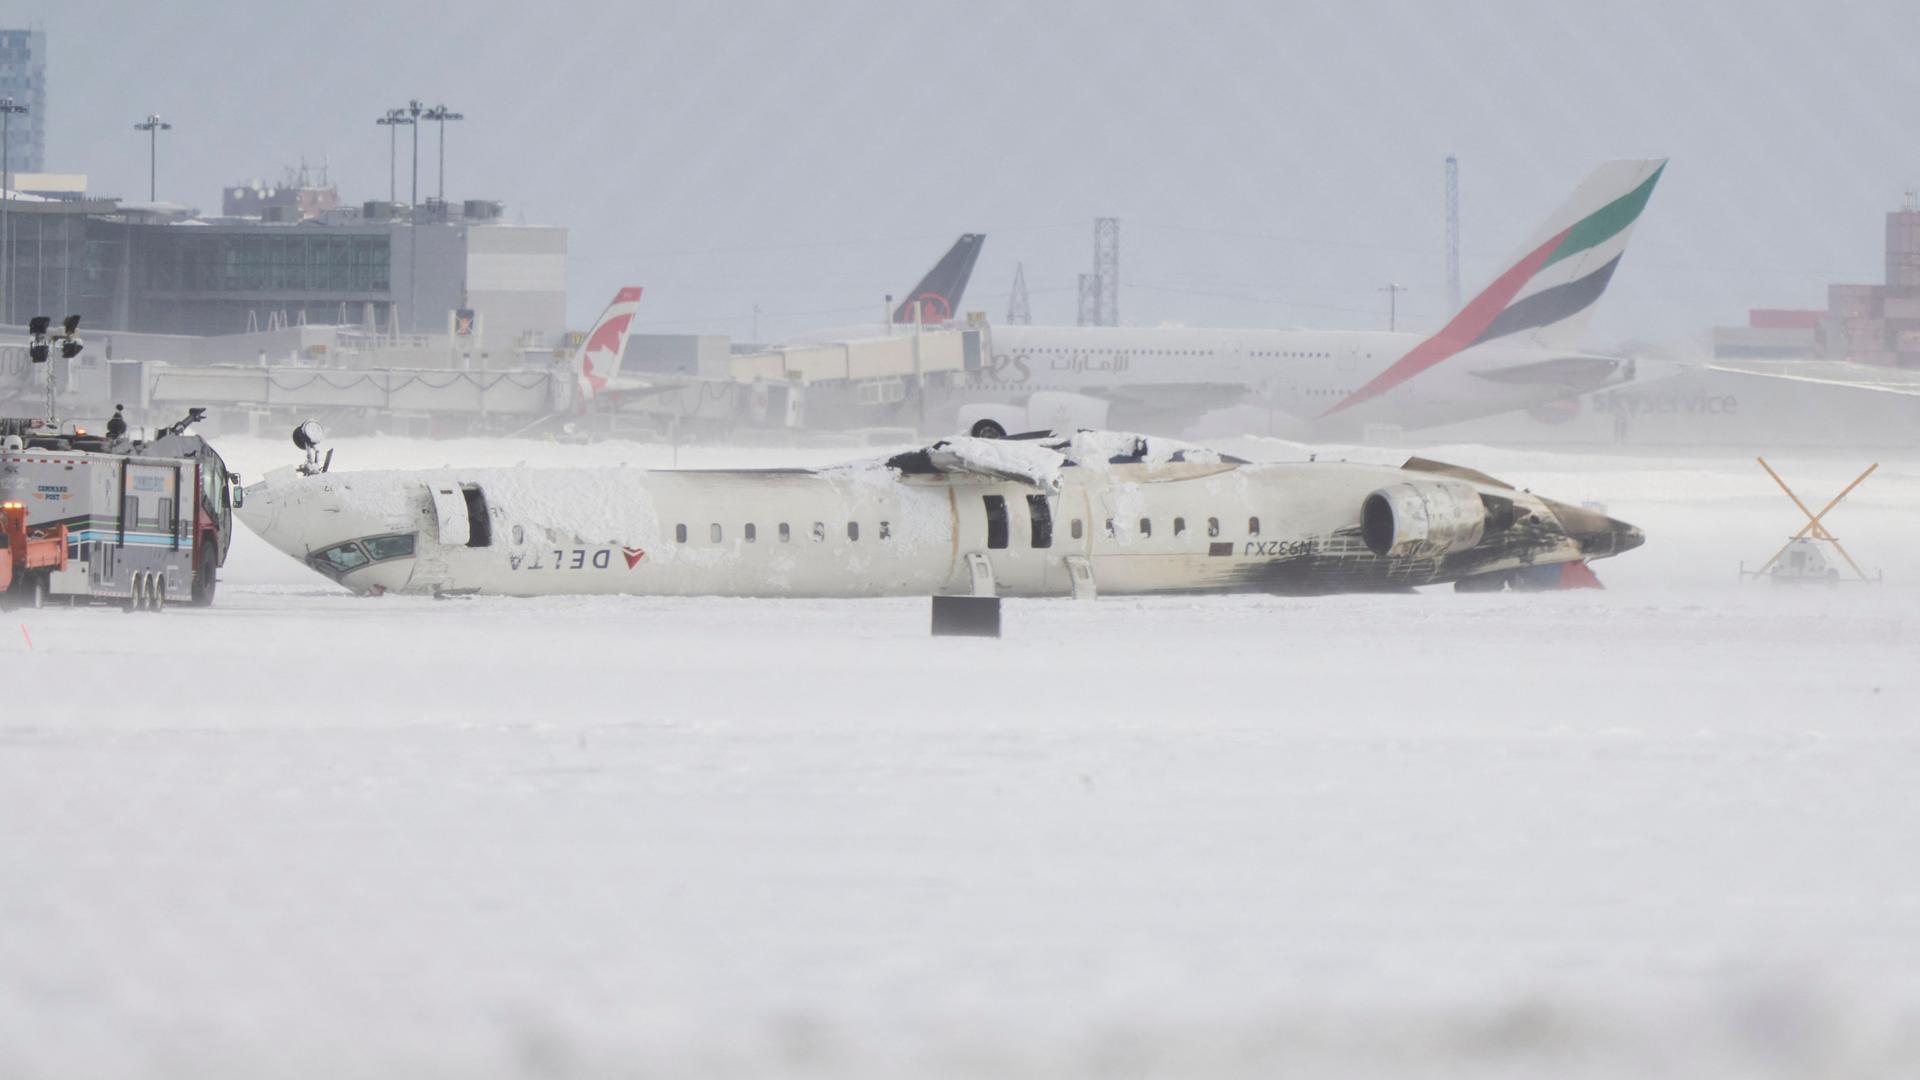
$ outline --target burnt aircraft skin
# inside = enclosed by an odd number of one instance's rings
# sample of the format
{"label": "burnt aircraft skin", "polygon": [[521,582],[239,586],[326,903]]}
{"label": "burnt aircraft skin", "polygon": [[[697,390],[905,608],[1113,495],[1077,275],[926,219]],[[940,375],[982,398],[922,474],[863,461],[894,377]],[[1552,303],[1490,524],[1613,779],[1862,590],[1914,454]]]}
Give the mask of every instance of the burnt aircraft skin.
{"label": "burnt aircraft skin", "polygon": [[1392,591],[1520,572],[1620,554],[1644,542],[1632,525],[1523,492],[1471,470],[1416,459],[1401,467],[1326,462],[1259,464],[1134,436],[1086,431],[1075,436],[999,441],[953,439],[888,459],[826,469],[681,471],[497,469],[295,475],[287,469],[248,489],[240,515],[262,538],[358,592],[691,595],[758,597],[972,595],[986,584],[998,596],[1070,596],[1078,571],[1102,592],[1124,595],[1254,593],[1290,595]]}

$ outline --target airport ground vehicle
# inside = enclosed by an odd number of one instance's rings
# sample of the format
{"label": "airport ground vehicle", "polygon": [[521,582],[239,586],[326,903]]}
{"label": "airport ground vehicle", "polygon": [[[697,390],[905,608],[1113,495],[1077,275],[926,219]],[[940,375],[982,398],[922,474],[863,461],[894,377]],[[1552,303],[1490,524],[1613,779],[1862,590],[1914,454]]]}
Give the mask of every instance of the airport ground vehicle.
{"label": "airport ground vehicle", "polygon": [[[232,536],[233,476],[213,448],[189,430],[205,413],[196,407],[179,421],[147,437],[135,437],[117,411],[103,435],[52,419],[0,419],[0,522],[6,553],[0,565],[0,603],[39,607],[52,598],[120,601],[131,610],[161,610],[170,601],[210,604]],[[69,316],[57,332],[45,316],[32,319],[30,353],[34,364],[45,363],[56,345],[67,360],[81,352],[77,316]],[[54,397],[49,389],[48,416],[53,417]]]}
{"label": "airport ground vehicle", "polygon": [[123,601],[130,609],[160,609],[170,602],[211,603],[232,535],[232,476],[210,444],[186,430],[200,414],[195,411],[146,442],[51,429],[34,421],[0,420],[0,499],[10,559],[0,582],[5,602],[39,607],[50,599]]}

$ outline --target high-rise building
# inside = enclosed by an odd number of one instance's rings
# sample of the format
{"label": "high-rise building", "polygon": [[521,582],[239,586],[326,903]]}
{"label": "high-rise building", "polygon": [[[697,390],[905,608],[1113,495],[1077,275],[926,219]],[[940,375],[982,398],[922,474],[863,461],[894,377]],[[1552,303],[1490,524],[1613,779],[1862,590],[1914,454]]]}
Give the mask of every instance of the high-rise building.
{"label": "high-rise building", "polygon": [[9,97],[29,111],[13,118],[7,128],[7,160],[12,171],[20,173],[40,173],[45,169],[46,80],[46,35],[42,30],[0,29],[0,97]]}

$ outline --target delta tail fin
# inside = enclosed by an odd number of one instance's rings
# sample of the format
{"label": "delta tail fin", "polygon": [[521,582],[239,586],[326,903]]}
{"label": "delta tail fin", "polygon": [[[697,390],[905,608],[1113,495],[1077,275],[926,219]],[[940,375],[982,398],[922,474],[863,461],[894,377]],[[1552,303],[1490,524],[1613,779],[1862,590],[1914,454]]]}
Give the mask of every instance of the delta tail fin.
{"label": "delta tail fin", "polygon": [[895,324],[916,322],[916,307],[921,322],[930,324],[947,322],[953,319],[986,238],[984,234],[970,233],[961,236],[941,259],[895,309],[892,317]]}
{"label": "delta tail fin", "polygon": [[1446,326],[1322,415],[1331,415],[1385,393],[1428,368],[1469,347],[1495,341],[1544,349],[1573,349],[1581,345],[1595,307],[1618,266],[1635,225],[1667,163],[1666,159],[1613,161],[1602,165],[1587,177],[1504,272],[1460,310]]}
{"label": "delta tail fin", "polygon": [[633,319],[642,295],[641,287],[627,286],[620,289],[613,301],[596,322],[575,354],[574,363],[581,399],[585,400],[606,389],[619,370]]}

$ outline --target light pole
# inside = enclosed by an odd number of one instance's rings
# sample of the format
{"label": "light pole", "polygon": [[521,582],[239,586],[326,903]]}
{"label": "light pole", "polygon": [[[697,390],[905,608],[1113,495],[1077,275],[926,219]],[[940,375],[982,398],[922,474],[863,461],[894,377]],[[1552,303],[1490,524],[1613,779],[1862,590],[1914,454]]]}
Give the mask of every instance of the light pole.
{"label": "light pole", "polygon": [[27,106],[15,103],[11,96],[0,97],[0,321],[10,321],[11,307],[11,295],[7,285],[12,262],[8,215],[13,180],[10,169],[10,119],[12,115],[27,113]]}
{"label": "light pole", "polygon": [[414,122],[403,109],[389,109],[384,116],[377,118],[376,123],[383,126],[388,126],[390,131],[390,181],[389,204],[397,201],[396,161],[397,157],[397,126],[410,125]]}
{"label": "light pole", "polygon": [[1383,286],[1378,291],[1386,292],[1389,296],[1389,309],[1390,331],[1397,331],[1397,294],[1402,291],[1406,291],[1406,287],[1397,283],[1391,282]]}
{"label": "light pole", "polygon": [[134,125],[135,129],[148,132],[150,137],[150,202],[157,201],[157,135],[159,131],[171,129],[172,125],[164,121],[156,114],[149,114],[145,121]]}
{"label": "light pole", "polygon": [[422,118],[438,122],[439,128],[438,132],[439,138],[438,198],[444,203],[445,199],[444,176],[445,154],[445,122],[464,120],[463,114],[451,110],[443,104],[432,107],[422,114]]}
{"label": "light pole", "polygon": [[418,197],[418,143],[419,119],[425,110],[423,104],[417,98],[408,102],[407,111],[412,132],[412,179],[408,219],[409,241],[409,333],[418,333],[417,304],[417,219]]}

